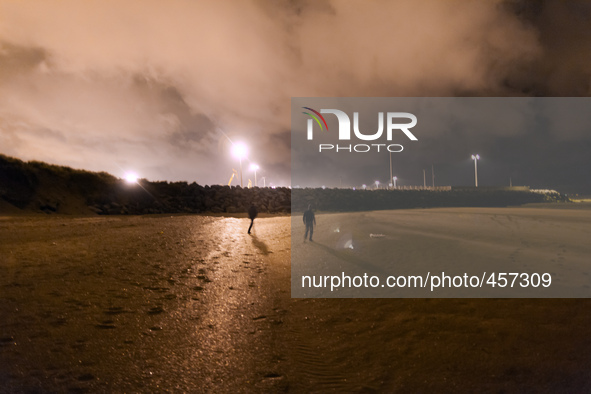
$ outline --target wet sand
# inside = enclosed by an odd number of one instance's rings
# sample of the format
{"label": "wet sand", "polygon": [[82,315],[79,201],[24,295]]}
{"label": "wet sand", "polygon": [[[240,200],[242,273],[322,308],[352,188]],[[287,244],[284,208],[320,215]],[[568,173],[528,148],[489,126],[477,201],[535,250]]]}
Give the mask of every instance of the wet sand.
{"label": "wet sand", "polygon": [[254,236],[247,235],[248,219],[199,216],[162,216],[74,218],[33,216],[0,218],[0,317],[0,391],[9,392],[381,392],[401,391],[578,392],[591,391],[591,341],[587,331],[591,323],[591,301],[584,299],[290,299],[290,217],[257,218]]}

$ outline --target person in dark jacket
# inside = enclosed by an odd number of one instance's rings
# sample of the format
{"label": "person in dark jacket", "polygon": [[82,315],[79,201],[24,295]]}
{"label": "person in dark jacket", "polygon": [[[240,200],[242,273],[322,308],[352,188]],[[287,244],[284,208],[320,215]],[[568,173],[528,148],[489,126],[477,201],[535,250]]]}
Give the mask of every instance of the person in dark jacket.
{"label": "person in dark jacket", "polygon": [[315,215],[311,208],[311,205],[309,205],[307,210],[304,212],[303,217],[303,221],[306,227],[304,238],[304,242],[305,241],[309,232],[309,240],[312,241],[313,231],[314,225],[316,225]]}
{"label": "person in dark jacket", "polygon": [[251,221],[248,231],[248,234],[250,234],[254,223],[254,219],[257,217],[258,213],[258,211],[255,205],[253,204],[252,204],[248,211],[249,219],[250,217]]}

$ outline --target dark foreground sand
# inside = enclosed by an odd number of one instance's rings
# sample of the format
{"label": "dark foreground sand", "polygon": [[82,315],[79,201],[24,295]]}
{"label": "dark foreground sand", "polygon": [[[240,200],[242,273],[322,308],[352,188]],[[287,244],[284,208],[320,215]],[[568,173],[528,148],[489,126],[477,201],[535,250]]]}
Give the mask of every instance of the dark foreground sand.
{"label": "dark foreground sand", "polygon": [[197,216],[138,217],[57,218],[53,217],[0,217],[0,391],[5,392],[311,392],[467,391],[472,392],[591,392],[591,301],[586,299],[290,299],[290,218],[257,218],[255,236],[246,235],[247,219]]}

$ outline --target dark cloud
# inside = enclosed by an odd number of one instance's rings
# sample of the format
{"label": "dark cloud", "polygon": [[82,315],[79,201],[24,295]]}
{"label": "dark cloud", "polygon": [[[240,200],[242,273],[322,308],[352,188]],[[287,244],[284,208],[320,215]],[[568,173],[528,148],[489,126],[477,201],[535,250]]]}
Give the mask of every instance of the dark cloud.
{"label": "dark cloud", "polygon": [[508,10],[519,18],[521,22],[532,27],[536,32],[537,40],[541,49],[540,54],[529,63],[516,65],[507,74],[507,84],[511,89],[528,95],[549,96],[588,96],[590,92],[591,70],[591,5],[588,0],[578,0],[563,2],[547,1],[543,0],[529,1],[509,1],[505,3]]}
{"label": "dark cloud", "polygon": [[46,52],[43,48],[35,47],[30,47],[13,45],[8,42],[0,41],[0,48],[3,48],[0,52],[0,78],[5,78],[29,72],[43,62],[47,60],[47,56]]}

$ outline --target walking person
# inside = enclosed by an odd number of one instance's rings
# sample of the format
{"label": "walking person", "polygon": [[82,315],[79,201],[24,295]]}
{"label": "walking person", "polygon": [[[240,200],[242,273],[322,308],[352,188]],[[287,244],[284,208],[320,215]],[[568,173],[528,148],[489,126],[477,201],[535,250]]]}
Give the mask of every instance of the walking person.
{"label": "walking person", "polygon": [[248,234],[250,234],[254,223],[254,219],[257,217],[258,213],[258,211],[255,205],[253,204],[252,204],[248,211],[249,219],[250,217],[251,221],[248,231]]}
{"label": "walking person", "polygon": [[303,217],[303,221],[306,227],[304,238],[304,242],[305,241],[309,232],[309,240],[313,242],[312,236],[313,238],[313,231],[314,225],[316,225],[315,215],[311,208],[311,205],[308,205],[308,209],[304,212]]}

